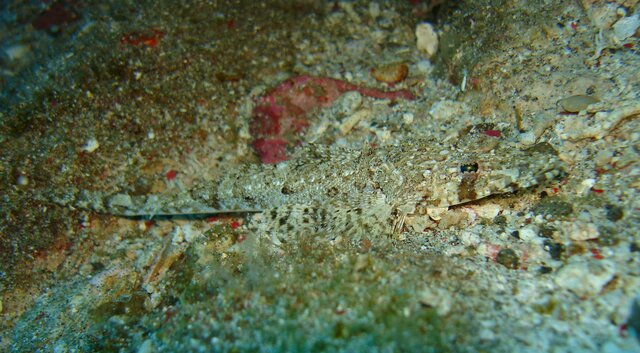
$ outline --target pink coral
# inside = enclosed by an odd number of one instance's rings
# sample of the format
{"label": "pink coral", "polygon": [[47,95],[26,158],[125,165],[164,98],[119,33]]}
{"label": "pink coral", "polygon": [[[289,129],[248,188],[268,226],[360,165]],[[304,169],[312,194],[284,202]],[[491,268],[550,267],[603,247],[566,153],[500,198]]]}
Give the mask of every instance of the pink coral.
{"label": "pink coral", "polygon": [[357,91],[366,96],[382,99],[414,99],[413,94],[407,90],[389,91],[390,92],[369,88],[365,88],[336,79],[304,75],[291,78],[283,82],[258,99],[253,112],[253,117],[250,127],[250,132],[254,139],[252,146],[263,163],[277,163],[288,159],[286,149],[299,143],[301,135],[310,124],[308,114],[315,110],[331,106],[336,99],[346,92],[351,91]]}

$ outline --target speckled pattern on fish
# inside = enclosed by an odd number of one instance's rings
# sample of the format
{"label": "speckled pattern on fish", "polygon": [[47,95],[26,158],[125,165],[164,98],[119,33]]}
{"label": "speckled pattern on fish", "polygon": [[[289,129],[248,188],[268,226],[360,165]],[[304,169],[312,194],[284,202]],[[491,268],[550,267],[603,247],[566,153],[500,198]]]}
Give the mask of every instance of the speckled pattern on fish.
{"label": "speckled pattern on fish", "polygon": [[395,146],[367,146],[361,149],[349,149],[312,145],[300,149],[291,160],[275,165],[246,165],[224,176],[220,181],[199,185],[181,194],[140,196],[121,194],[113,195],[84,191],[68,193],[56,202],[96,211],[124,216],[192,214],[238,210],[258,213],[252,216],[252,228],[269,235],[276,244],[294,234],[325,233],[332,237],[347,234],[357,238],[362,235],[391,235],[401,231],[405,216],[426,213],[426,209],[448,207],[555,181],[564,174],[564,163],[557,157],[552,148],[544,143],[524,150],[500,145],[487,152],[458,150],[453,146],[427,140],[414,140]]}

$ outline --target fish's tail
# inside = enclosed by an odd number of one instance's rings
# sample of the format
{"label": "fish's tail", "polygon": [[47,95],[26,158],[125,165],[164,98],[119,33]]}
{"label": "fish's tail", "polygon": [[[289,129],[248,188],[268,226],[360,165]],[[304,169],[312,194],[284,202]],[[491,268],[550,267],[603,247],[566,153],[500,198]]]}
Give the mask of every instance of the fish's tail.
{"label": "fish's tail", "polygon": [[183,192],[168,194],[136,195],[131,195],[123,193],[113,194],[97,191],[72,188],[59,192],[48,190],[41,190],[35,197],[40,200],[54,203],[62,206],[100,213],[126,217],[143,217],[217,214],[228,213],[250,213],[261,212],[258,210],[222,210],[211,206],[193,198],[189,192]]}

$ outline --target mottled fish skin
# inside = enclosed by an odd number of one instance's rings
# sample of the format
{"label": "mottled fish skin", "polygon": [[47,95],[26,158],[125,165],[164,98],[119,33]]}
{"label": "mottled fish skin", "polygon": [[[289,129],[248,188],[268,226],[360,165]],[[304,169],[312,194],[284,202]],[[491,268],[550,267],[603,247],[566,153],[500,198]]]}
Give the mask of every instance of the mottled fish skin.
{"label": "mottled fish skin", "polygon": [[550,146],[523,150],[499,146],[487,152],[459,150],[452,146],[426,140],[417,140],[395,146],[368,146],[362,149],[347,149],[313,145],[300,148],[291,160],[275,165],[251,165],[243,166],[223,177],[219,182],[200,185],[191,190],[175,195],[132,196],[121,194],[109,196],[84,191],[75,196],[68,196],[68,204],[110,214],[126,216],[208,213],[242,210],[250,212],[263,211],[252,218],[253,228],[270,235],[274,242],[281,242],[293,234],[326,233],[330,236],[345,234],[359,235],[392,234],[398,231],[398,223],[406,216],[432,208],[448,207],[481,199],[485,197],[546,184],[564,175],[565,165]]}
{"label": "mottled fish skin", "polygon": [[[565,166],[550,145],[522,150],[501,146],[488,152],[472,152],[460,150],[431,141],[414,141],[397,146],[367,147],[360,150],[338,149],[318,146],[304,149],[291,161],[275,166],[246,166],[224,177],[215,189],[212,185],[220,209],[260,208],[268,211],[254,216],[254,222],[263,232],[270,233],[274,241],[282,241],[292,233],[306,234],[325,231],[330,237],[345,234],[357,238],[363,235],[392,234],[398,231],[404,217],[431,208],[447,207],[477,200],[493,195],[507,193],[551,182],[564,175]],[[197,192],[194,197],[212,198],[204,192]]]}
{"label": "mottled fish skin", "polygon": [[[387,203],[395,208],[411,209],[418,205],[429,207],[446,207],[480,199],[491,195],[510,192],[541,184],[554,179],[564,170],[564,164],[555,154],[540,148],[521,150],[501,146],[488,152],[473,152],[457,150],[450,146],[442,146],[432,143],[417,142],[396,146],[366,147],[360,150],[340,149],[315,146],[304,148],[293,160],[273,166],[245,166],[225,176],[217,185],[206,188],[215,191],[218,207],[225,209],[259,208],[264,209],[279,207],[288,204],[324,203],[328,201],[357,202],[383,195]],[[208,195],[200,189],[192,196],[205,202]]]}

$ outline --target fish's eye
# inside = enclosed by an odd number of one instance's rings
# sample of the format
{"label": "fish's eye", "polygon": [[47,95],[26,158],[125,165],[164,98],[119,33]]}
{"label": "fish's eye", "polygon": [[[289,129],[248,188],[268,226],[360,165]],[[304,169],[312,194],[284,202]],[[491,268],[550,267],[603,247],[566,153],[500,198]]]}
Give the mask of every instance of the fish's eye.
{"label": "fish's eye", "polygon": [[470,173],[477,172],[479,167],[478,164],[479,163],[473,163],[469,164],[465,164],[460,166],[460,169],[461,173]]}

